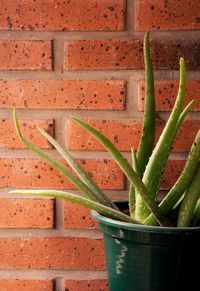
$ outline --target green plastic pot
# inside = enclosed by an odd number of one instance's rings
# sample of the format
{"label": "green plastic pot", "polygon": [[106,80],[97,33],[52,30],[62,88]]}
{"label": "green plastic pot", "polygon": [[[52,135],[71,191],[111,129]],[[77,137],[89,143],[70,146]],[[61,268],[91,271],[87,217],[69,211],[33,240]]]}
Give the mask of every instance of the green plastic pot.
{"label": "green plastic pot", "polygon": [[107,268],[110,291],[172,291],[187,290],[189,291],[200,290],[199,276],[200,254],[200,227],[183,228],[167,227],[157,227],[131,224],[117,221],[104,217],[92,210],[93,218],[98,221],[100,225],[100,229],[103,233]]}

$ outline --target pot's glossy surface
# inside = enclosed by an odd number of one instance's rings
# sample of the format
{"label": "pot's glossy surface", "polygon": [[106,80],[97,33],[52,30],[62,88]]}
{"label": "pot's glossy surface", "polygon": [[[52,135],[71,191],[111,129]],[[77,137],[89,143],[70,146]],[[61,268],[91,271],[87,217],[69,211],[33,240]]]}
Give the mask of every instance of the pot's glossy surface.
{"label": "pot's glossy surface", "polygon": [[104,239],[105,251],[110,291],[173,291],[186,290],[191,291],[200,290],[199,278],[200,246],[200,227],[188,228],[179,228],[155,227],[130,224],[117,221],[102,216],[92,210],[93,217],[100,223],[100,228],[104,235]]}

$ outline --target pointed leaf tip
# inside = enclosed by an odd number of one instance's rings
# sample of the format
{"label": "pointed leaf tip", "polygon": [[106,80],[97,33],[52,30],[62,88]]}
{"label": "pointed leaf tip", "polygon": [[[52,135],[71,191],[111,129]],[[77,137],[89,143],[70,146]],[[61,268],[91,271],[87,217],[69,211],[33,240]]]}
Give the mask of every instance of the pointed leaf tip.
{"label": "pointed leaf tip", "polygon": [[183,67],[184,66],[185,68],[185,61],[183,57],[181,57],[180,60],[180,66]]}

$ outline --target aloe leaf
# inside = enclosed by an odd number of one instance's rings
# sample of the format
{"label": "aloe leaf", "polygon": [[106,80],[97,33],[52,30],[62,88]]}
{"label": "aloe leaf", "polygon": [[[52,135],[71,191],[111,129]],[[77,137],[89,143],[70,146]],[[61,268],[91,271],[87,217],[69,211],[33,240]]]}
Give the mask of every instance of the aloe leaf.
{"label": "aloe leaf", "polygon": [[134,148],[131,148],[131,152],[132,160],[133,168],[138,175],[139,177],[140,172],[139,168],[139,164],[136,151]]}
{"label": "aloe leaf", "polygon": [[128,198],[129,204],[128,202],[129,206],[129,212],[131,217],[134,218],[135,216],[135,211],[136,197],[135,188],[131,182],[129,189]]}
{"label": "aloe leaf", "polygon": [[200,190],[199,186],[200,176],[200,166],[199,166],[197,171],[194,176],[192,181],[187,191],[186,192],[184,197],[181,203],[181,206],[179,212],[177,224],[178,227],[189,227],[191,223],[191,220],[194,209],[198,200],[200,196]]}
{"label": "aloe leaf", "polygon": [[141,180],[137,173],[133,170],[131,166],[118,150],[106,137],[94,128],[80,119],[76,117],[72,117],[73,121],[77,123],[97,139],[107,150],[113,157],[115,161],[116,161],[132,184],[133,184],[140,195],[141,195],[150,211],[153,213],[160,225],[169,225],[170,223],[162,214],[157,205],[149,193],[147,188]]}
{"label": "aloe leaf", "polygon": [[144,113],[143,126],[142,133],[138,150],[137,154],[137,158],[138,162],[140,176],[142,177],[143,174],[146,166],[152,153],[154,147],[155,135],[155,123],[156,119],[155,108],[154,83],[154,79],[153,70],[151,62],[150,52],[149,45],[149,33],[148,31],[145,35],[144,40],[144,51],[145,73],[145,106]]}
{"label": "aloe leaf", "polygon": [[[129,199],[128,198],[129,202],[129,211],[132,218],[136,217],[135,216],[135,207],[136,199],[135,194],[136,196],[134,184],[130,183],[129,191],[128,195]],[[135,170],[138,175],[138,164],[136,152],[133,148],[131,148],[132,158],[133,169]]]}
{"label": "aloe leaf", "polygon": [[[156,118],[155,105],[154,82],[154,77],[152,65],[151,60],[149,45],[149,32],[146,32],[144,39],[144,52],[145,74],[145,103],[143,123],[142,133],[139,146],[137,155],[138,169],[137,174],[142,177],[154,147],[155,137],[155,128]],[[136,201],[134,209],[135,214],[135,208],[138,209],[137,205],[141,200],[141,195],[138,196],[135,190],[135,194],[131,194],[129,200],[131,200],[132,195],[135,195],[135,199]],[[133,190],[131,187],[131,193]]]}
{"label": "aloe leaf", "polygon": [[176,129],[175,134],[175,136],[178,131],[185,118],[188,114],[195,102],[195,100],[191,100],[184,109],[180,115],[180,116],[178,120]]}
{"label": "aloe leaf", "polygon": [[43,151],[32,143],[22,136],[19,125],[16,112],[16,110],[14,107],[13,112],[13,116],[15,128],[17,135],[22,142],[30,149],[54,168],[55,169],[57,170],[71,181],[77,188],[81,192],[88,197],[93,200],[96,200],[94,193],[79,179],[70,172],[70,171],[55,160],[53,159]]}
{"label": "aloe leaf", "polygon": [[192,216],[191,223],[192,226],[196,226],[196,225],[200,219],[200,198],[197,202],[196,206],[195,207],[194,212]]}
{"label": "aloe leaf", "polygon": [[[172,145],[175,138],[174,132],[176,132],[177,125],[181,112],[183,103],[185,98],[186,84],[186,77],[185,62],[182,57],[180,60],[180,78],[178,95],[174,106],[169,118],[163,131],[155,147],[147,165],[143,177],[143,181],[145,185],[146,185],[154,200],[158,192],[163,173],[170,151]],[[136,219],[143,222],[147,218],[150,213],[146,206],[144,204],[142,197],[138,197],[136,204]]]}
{"label": "aloe leaf", "polygon": [[115,204],[105,195],[97,185],[90,177],[89,175],[77,162],[70,154],[70,153],[64,150],[55,139],[42,129],[38,128],[39,132],[52,144],[65,160],[71,167],[75,172],[83,183],[94,193],[95,200],[102,204],[106,205],[119,210]]}
{"label": "aloe leaf", "polygon": [[130,223],[134,223],[139,224],[139,222],[133,219],[129,216],[117,210],[101,204],[97,202],[91,200],[74,194],[62,191],[52,190],[13,190],[8,193],[17,194],[35,195],[38,196],[47,196],[57,198],[59,198],[79,204],[91,209],[95,210],[99,213],[105,216],[113,219]]}
{"label": "aloe leaf", "polygon": [[[200,159],[200,130],[199,130],[195,138],[190,151],[183,170],[180,176],[177,181],[159,205],[159,206],[161,210],[164,215],[167,215],[172,208],[178,201],[189,186],[196,172]],[[145,222],[143,223],[150,225],[156,225],[157,223],[155,219],[152,214],[145,220]]]}

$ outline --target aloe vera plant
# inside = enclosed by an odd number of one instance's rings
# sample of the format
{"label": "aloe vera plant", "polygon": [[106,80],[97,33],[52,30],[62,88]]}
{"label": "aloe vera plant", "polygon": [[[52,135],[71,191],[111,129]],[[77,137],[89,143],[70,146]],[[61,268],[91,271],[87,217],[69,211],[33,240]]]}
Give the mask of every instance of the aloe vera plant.
{"label": "aloe vera plant", "polygon": [[[147,32],[144,39],[144,55],[146,87],[144,116],[142,134],[138,150],[131,149],[133,163],[131,165],[111,142],[101,133],[84,121],[74,116],[71,117],[73,121],[86,130],[98,140],[111,155],[130,181],[130,185],[128,198],[130,215],[123,214],[115,204],[96,184],[72,156],[68,151],[64,150],[58,142],[46,132],[42,129],[38,129],[41,134],[49,141],[66,162],[72,168],[73,172],[26,139],[21,133],[20,128],[15,108],[13,111],[13,115],[15,127],[18,137],[26,146],[43,159],[73,183],[83,196],[76,195],[65,191],[47,190],[14,190],[10,193],[19,193],[24,194],[56,197],[74,202],[95,210],[105,216],[113,219],[132,223],[136,223],[149,225],[172,226],[184,227],[197,225],[200,218],[200,187],[197,185],[200,178],[200,130],[197,134],[190,151],[184,168],[179,178],[160,203],[157,202],[158,193],[164,170],[174,141],[177,133],[182,123],[193,105],[194,101],[192,101],[183,109],[183,105],[185,97],[186,85],[186,75],[185,62],[183,58],[180,59],[180,75],[179,88],[175,104],[169,117],[165,127],[157,143],[155,145],[155,125],[156,121],[153,71],[150,54],[149,43],[149,33]],[[170,215],[173,211],[176,215]]]}

